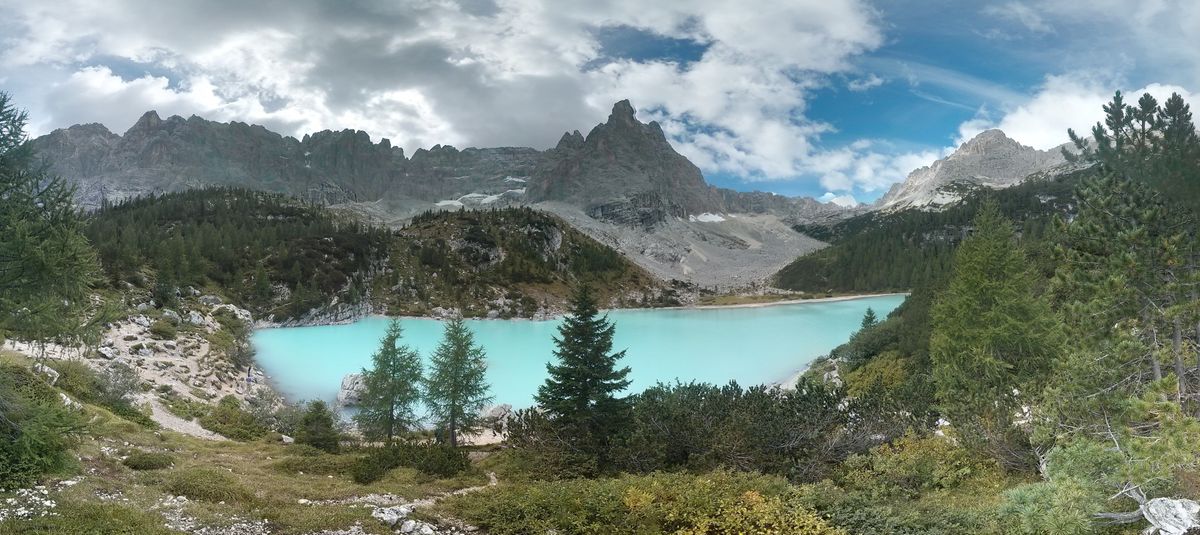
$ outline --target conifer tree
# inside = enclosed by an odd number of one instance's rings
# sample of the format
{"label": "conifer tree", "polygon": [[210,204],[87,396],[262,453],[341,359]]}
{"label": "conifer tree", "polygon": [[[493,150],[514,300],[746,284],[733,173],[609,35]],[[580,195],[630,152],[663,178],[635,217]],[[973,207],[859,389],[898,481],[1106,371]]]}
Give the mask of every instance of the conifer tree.
{"label": "conifer tree", "polygon": [[327,452],[336,453],[339,448],[339,436],[334,424],[334,416],[323,401],[317,400],[309,404],[301,419],[296,438],[297,443],[309,445]]}
{"label": "conifer tree", "polygon": [[31,151],[25,141],[26,114],[16,109],[6,93],[0,92],[0,338],[7,335],[28,340],[42,341],[79,332],[79,327],[89,313],[90,285],[98,279],[99,269],[96,255],[81,231],[82,224],[73,206],[73,188],[35,168]]}
{"label": "conifer tree", "polygon": [[433,420],[446,432],[450,446],[457,446],[459,434],[478,432],[482,426],[481,410],[494,399],[487,393],[489,388],[485,378],[486,364],[484,350],[475,343],[472,333],[461,318],[454,318],[446,323],[443,339],[431,357],[430,370],[425,382],[425,399]]}
{"label": "conifer tree", "polygon": [[364,388],[359,406],[359,412],[353,417],[361,432],[369,439],[384,439],[390,444],[398,434],[416,425],[419,420],[416,413],[416,405],[421,400],[420,387],[422,372],[419,354],[406,345],[400,345],[402,330],[399,319],[392,319],[385,334],[380,341],[380,348],[372,356],[372,368],[362,370]]}
{"label": "conifer tree", "polygon": [[865,330],[870,328],[878,324],[878,319],[875,312],[872,308],[868,307],[865,313],[861,323],[860,330]]}
{"label": "conifer tree", "polygon": [[[1090,143],[1074,138],[1086,157],[1098,164],[1099,176],[1084,181],[1076,191],[1080,207],[1074,220],[1063,228],[1054,287],[1077,339],[1104,342],[1122,334],[1112,330],[1135,328],[1142,339],[1143,354],[1122,356],[1147,364],[1141,370],[1155,380],[1163,378],[1160,341],[1172,341],[1171,353],[1181,401],[1187,397],[1186,371],[1183,359],[1182,339],[1185,319],[1195,319],[1196,247],[1184,230],[1190,226],[1183,216],[1193,209],[1185,205],[1170,208],[1160,191],[1175,192],[1189,182],[1183,176],[1195,173],[1196,136],[1188,107],[1177,94],[1161,109],[1153,98],[1144,94],[1137,107],[1124,105],[1119,92],[1105,108],[1106,120],[1094,127]],[[1142,383],[1138,372],[1130,372],[1123,379],[1133,378],[1132,384]]]}
{"label": "conifer tree", "polygon": [[932,331],[929,344],[938,404],[965,443],[988,452],[1010,466],[1019,466],[1032,460],[1022,445],[1027,443],[1013,423],[1024,404],[1041,390],[1041,384],[1063,345],[1057,322],[1046,303],[1034,295],[1034,280],[1024,253],[1016,244],[1012,224],[1002,216],[994,203],[986,203],[976,217],[974,233],[960,245],[949,284],[931,310]]}
{"label": "conifer tree", "polygon": [[593,463],[601,471],[608,466],[608,453],[613,437],[620,432],[622,424],[628,417],[627,400],[616,395],[630,384],[628,367],[617,368],[618,361],[624,357],[625,351],[611,352],[615,325],[599,312],[590,288],[584,284],[576,288],[571,300],[569,313],[559,327],[554,355],[557,362],[546,364],[549,376],[539,388],[534,400],[551,416],[563,436],[569,436],[574,450],[582,453],[583,463]]}

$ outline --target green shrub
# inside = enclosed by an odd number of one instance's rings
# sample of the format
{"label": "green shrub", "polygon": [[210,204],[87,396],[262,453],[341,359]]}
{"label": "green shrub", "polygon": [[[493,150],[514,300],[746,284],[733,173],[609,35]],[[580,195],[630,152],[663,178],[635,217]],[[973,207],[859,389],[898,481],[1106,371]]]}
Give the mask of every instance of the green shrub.
{"label": "green shrub", "polygon": [[115,362],[111,363],[102,372],[98,372],[82,362],[73,360],[59,360],[50,362],[51,367],[55,369],[60,375],[56,385],[82,402],[102,406],[118,416],[148,428],[157,428],[158,424],[147,414],[133,404],[140,387],[140,379],[135,370],[126,364]]}
{"label": "green shrub", "polygon": [[324,455],[327,453],[326,452],[307,444],[301,444],[297,443],[288,446],[286,449],[286,453],[290,455],[304,457],[312,457]]}
{"label": "green shrub", "polygon": [[221,399],[215,407],[206,415],[201,417],[199,421],[202,427],[231,439],[241,441],[250,441],[261,437],[266,434],[267,430],[258,424],[254,417],[242,409],[240,400],[231,395],[227,395]]}
{"label": "green shrub", "polygon": [[153,338],[161,340],[174,340],[177,335],[177,330],[174,324],[166,320],[158,320],[150,326],[149,331]]}
{"label": "green shrub", "polygon": [[164,401],[163,404],[169,412],[179,417],[189,421],[194,419],[201,418],[209,414],[213,407],[210,404],[192,399],[178,394],[171,393],[163,397]]}
{"label": "green shrub", "polygon": [[1005,500],[999,512],[1003,524],[1008,527],[1008,533],[1024,535],[1035,535],[1047,533],[1066,535],[1083,535],[1095,532],[1092,515],[1100,511],[1105,499],[1096,489],[1073,478],[1065,478],[1058,481],[1033,483],[1010,489],[1004,492]]}
{"label": "green shrub", "polygon": [[702,475],[656,473],[644,476],[624,476],[613,479],[575,480],[498,486],[482,492],[450,498],[446,504],[455,514],[495,535],[555,532],[567,534],[650,533],[707,534],[764,533],[808,535],[832,535],[845,533],[829,525],[810,510],[796,504],[788,492],[789,485],[781,478],[718,471]]}
{"label": "green shrub", "polygon": [[252,499],[253,495],[226,471],[209,468],[191,468],[191,469],[176,471],[169,476],[166,482],[166,490],[175,495],[182,495],[192,499],[213,502],[244,502]]}
{"label": "green shrub", "polygon": [[334,415],[323,401],[318,400],[309,403],[297,429],[295,439],[298,444],[305,444],[330,453],[336,453],[340,445],[340,435],[334,427]]}
{"label": "green shrub", "polygon": [[137,451],[126,457],[122,464],[132,469],[140,471],[145,470],[155,470],[168,468],[174,464],[174,458],[170,454],[158,452],[151,452]]}
{"label": "green shrub", "polygon": [[852,456],[842,466],[843,472],[840,479],[848,488],[877,497],[894,496],[914,497],[926,491],[954,488],[973,477],[998,474],[998,468],[994,463],[973,456],[949,439],[937,436],[921,437],[911,434],[875,448],[869,454]]}
{"label": "green shrub", "polygon": [[81,415],[63,405],[56,391],[29,369],[15,364],[0,364],[0,427],[0,488],[12,488],[28,486],[43,474],[62,470],[71,464],[73,459],[69,450],[76,445],[85,426]]}
{"label": "green shrub", "polygon": [[351,475],[354,481],[361,484],[367,484],[380,480],[392,469],[403,466],[413,468],[427,474],[443,477],[450,477],[467,469],[470,465],[466,452],[452,447],[434,444],[398,444],[387,447],[374,449],[358,459],[351,469]]}
{"label": "green shrub", "polygon": [[98,398],[101,388],[99,377],[92,368],[82,362],[74,360],[51,361],[49,365],[59,373],[59,378],[56,382],[56,386],[82,401],[89,402]]}
{"label": "green shrub", "polygon": [[355,456],[327,454],[318,450],[318,456],[288,456],[272,464],[271,468],[282,473],[295,474],[301,473],[323,475],[335,475],[344,474],[352,471],[358,460]]}
{"label": "green shrub", "polygon": [[2,530],[6,535],[43,534],[66,535],[93,535],[97,534],[118,535],[169,535],[177,533],[164,527],[162,516],[156,512],[117,504],[93,500],[82,502],[60,500],[53,514],[24,521],[10,521],[4,525]]}
{"label": "green shrub", "polygon": [[996,525],[996,513],[994,507],[981,502],[976,496],[971,505],[965,507],[943,497],[927,501],[885,500],[860,492],[848,492],[829,481],[797,487],[795,501],[798,505],[817,511],[833,525],[856,535],[957,535],[969,533],[975,535],[1007,533]]}

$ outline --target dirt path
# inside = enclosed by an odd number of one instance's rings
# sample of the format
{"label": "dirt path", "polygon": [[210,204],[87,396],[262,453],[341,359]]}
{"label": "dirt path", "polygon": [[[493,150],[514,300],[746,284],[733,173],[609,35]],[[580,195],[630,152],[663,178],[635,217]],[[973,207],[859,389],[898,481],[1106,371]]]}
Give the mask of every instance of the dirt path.
{"label": "dirt path", "polygon": [[488,472],[487,475],[489,480],[487,484],[478,486],[465,488],[412,501],[408,505],[417,508],[429,507],[445,499],[445,498],[478,492],[497,485],[498,480],[494,472]]}
{"label": "dirt path", "polygon": [[206,430],[195,421],[184,420],[167,410],[155,396],[145,396],[141,401],[149,404],[151,411],[151,418],[165,429],[208,440],[223,441],[228,439],[216,433]]}

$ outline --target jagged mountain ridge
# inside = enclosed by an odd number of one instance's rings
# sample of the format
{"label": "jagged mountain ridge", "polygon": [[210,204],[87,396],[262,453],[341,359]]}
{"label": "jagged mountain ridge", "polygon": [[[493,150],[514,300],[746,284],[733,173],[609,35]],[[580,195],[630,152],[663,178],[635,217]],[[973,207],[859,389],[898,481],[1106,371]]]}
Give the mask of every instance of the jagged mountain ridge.
{"label": "jagged mountain ridge", "polygon": [[1020,183],[1031,176],[1041,174],[1057,175],[1072,169],[1063,156],[1060,146],[1046,152],[1022,145],[996,128],[982,132],[964,143],[950,155],[927,166],[912,171],[905,180],[892,186],[890,190],[875,203],[875,208],[893,212],[907,208],[928,209],[939,209],[960,200],[969,191],[982,187],[995,189],[1008,187]]}
{"label": "jagged mountain ridge", "polygon": [[376,202],[382,199],[403,199],[452,207],[501,201],[511,204],[557,201],[578,207],[601,220],[649,228],[671,217],[683,219],[705,213],[769,213],[802,219],[836,217],[843,209],[808,198],[793,198],[759,192],[747,193],[711,187],[698,168],[672,148],[657,123],[641,124],[632,105],[626,100],[616,103],[608,121],[593,128],[586,137],[577,131],[565,134],[556,147],[545,151],[523,147],[469,148],[461,150],[445,144],[417,150],[409,157],[386,138],[374,143],[363,130],[320,131],[298,139],[242,122],[218,123],[195,116],[162,118],[154,111],[147,112],[121,136],[98,124],[74,125],[30,141],[52,171],[76,185],[79,204],[86,208],[134,196],[216,185],[244,187],[288,194],[323,204]]}
{"label": "jagged mountain ridge", "polygon": [[441,145],[417,151],[407,159],[402,148],[392,146],[387,138],[373,144],[366,132],[350,130],[317,132],[297,139],[272,132],[261,126],[238,122],[220,123],[196,117],[162,119],[150,110],[121,136],[98,124],[75,125],[30,141],[52,171],[76,185],[79,205],[88,208],[134,196],[209,186],[236,186],[282,193],[325,204],[369,201],[391,196],[433,200],[440,197],[463,195],[473,190],[512,186],[503,179],[513,173],[529,175],[535,167],[540,150],[509,147],[461,150]]}

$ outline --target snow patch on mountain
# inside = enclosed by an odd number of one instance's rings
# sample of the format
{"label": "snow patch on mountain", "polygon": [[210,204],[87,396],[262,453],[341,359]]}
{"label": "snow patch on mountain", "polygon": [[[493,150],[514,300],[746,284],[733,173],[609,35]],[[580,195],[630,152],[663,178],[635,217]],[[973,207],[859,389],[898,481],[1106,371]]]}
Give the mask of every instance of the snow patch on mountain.
{"label": "snow patch on mountain", "polygon": [[725,217],[719,214],[709,213],[702,213],[698,215],[689,215],[689,222],[722,222],[727,221]]}

